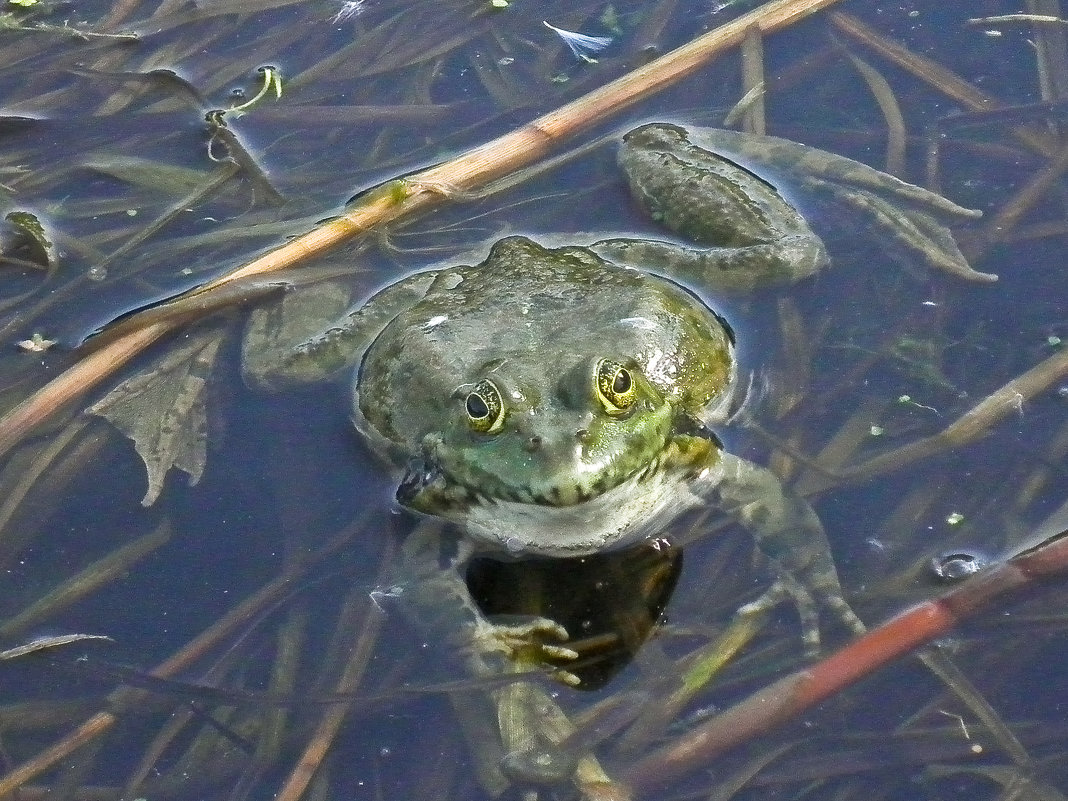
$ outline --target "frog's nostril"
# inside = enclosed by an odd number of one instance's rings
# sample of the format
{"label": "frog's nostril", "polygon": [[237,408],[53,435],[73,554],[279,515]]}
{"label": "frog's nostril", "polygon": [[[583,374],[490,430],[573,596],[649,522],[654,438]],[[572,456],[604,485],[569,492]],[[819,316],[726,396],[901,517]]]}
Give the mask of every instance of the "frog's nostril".
{"label": "frog's nostril", "polygon": [[538,436],[530,436],[525,445],[526,450],[533,452],[539,450],[542,444],[542,437]]}

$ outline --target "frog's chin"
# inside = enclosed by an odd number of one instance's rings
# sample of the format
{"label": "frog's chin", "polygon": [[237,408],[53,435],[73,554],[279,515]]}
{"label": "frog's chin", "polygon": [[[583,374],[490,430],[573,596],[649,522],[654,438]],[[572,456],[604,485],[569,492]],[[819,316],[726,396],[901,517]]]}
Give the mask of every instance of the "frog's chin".
{"label": "frog's chin", "polygon": [[458,521],[475,542],[492,549],[505,551],[514,555],[533,555],[559,557],[581,556],[628,546],[640,540],[660,534],[670,521],[683,512],[702,503],[675,471],[658,471],[646,477],[634,476],[606,492],[582,502],[567,506],[551,506],[504,500],[473,504]]}

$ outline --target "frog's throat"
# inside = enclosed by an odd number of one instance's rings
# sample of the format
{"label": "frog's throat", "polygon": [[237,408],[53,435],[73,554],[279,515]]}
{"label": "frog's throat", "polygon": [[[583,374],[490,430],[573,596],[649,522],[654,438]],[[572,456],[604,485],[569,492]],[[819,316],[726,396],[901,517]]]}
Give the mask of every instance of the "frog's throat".
{"label": "frog's throat", "polygon": [[568,486],[535,497],[529,490],[489,491],[486,486],[471,487],[449,475],[442,466],[423,462],[411,465],[396,495],[402,504],[420,512],[449,519],[463,526],[469,536],[485,545],[515,553],[557,556],[576,556],[624,546],[660,533],[665,525],[684,510],[702,503],[686,487],[697,479],[709,480],[709,474],[719,470],[717,443],[700,436],[678,435],[671,437],[656,456],[609,486]]}

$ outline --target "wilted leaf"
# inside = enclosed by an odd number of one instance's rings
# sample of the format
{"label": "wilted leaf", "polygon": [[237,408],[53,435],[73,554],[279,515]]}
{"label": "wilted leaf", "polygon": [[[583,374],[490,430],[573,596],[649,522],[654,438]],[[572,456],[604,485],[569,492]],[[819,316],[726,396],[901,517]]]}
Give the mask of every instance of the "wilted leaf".
{"label": "wilted leaf", "polygon": [[53,268],[57,262],[57,254],[53,243],[47,234],[44,225],[36,214],[28,211],[11,211],[4,218],[17,232],[10,242],[6,243],[4,247],[5,255],[17,256],[46,268]]}
{"label": "wilted leaf", "polygon": [[220,339],[216,332],[204,332],[164,355],[152,370],[124,381],[87,411],[105,418],[132,440],[146,467],[148,488],[141,504],[148,507],[158,498],[169,470],[173,467],[188,473],[191,484],[196,484],[202,476],[206,463],[206,424],[205,397],[206,383],[216,358]]}
{"label": "wilted leaf", "polygon": [[126,156],[117,156],[112,158],[88,160],[82,163],[85,168],[101,173],[142,188],[174,195],[185,195],[203,186],[210,177],[210,172],[177,165],[163,163],[149,159]]}

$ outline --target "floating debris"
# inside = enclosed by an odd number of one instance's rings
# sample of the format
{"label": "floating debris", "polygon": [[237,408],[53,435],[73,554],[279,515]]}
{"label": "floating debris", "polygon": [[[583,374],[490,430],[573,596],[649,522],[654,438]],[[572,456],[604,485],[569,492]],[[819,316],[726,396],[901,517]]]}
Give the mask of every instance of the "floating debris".
{"label": "floating debris", "polygon": [[255,96],[240,105],[230,107],[227,111],[231,113],[235,112],[242,113],[250,108],[268,94],[273,87],[277,100],[282,97],[282,81],[280,71],[275,67],[266,65],[256,69],[263,77],[263,85]]}
{"label": "floating debris", "polygon": [[38,353],[45,352],[58,343],[57,340],[49,339],[45,338],[41,333],[36,332],[28,339],[17,342],[17,346],[25,352]]}
{"label": "floating debris", "polygon": [[920,403],[916,401],[908,394],[902,394],[897,399],[899,404],[911,406],[929,411],[940,416],[940,414],[937,409],[931,406]]}
{"label": "floating debris", "polygon": [[364,7],[366,0],[346,0],[338,11],[331,19],[331,23],[338,23],[346,21],[359,15],[364,11]]}
{"label": "floating debris", "polygon": [[112,638],[105,635],[74,633],[62,635],[38,637],[20,646],[0,651],[0,660],[8,660],[51,648],[59,647],[89,640],[113,642]]}
{"label": "floating debris", "polygon": [[940,555],[931,560],[932,571],[938,578],[944,581],[957,581],[968,577],[980,571],[990,563],[990,559],[980,553],[966,552],[962,551]]}
{"label": "floating debris", "polygon": [[613,38],[608,36],[593,36],[565,30],[558,28],[543,20],[543,24],[558,35],[568,46],[575,57],[588,63],[597,63],[597,60],[591,57],[592,54],[601,52],[613,42]]}

